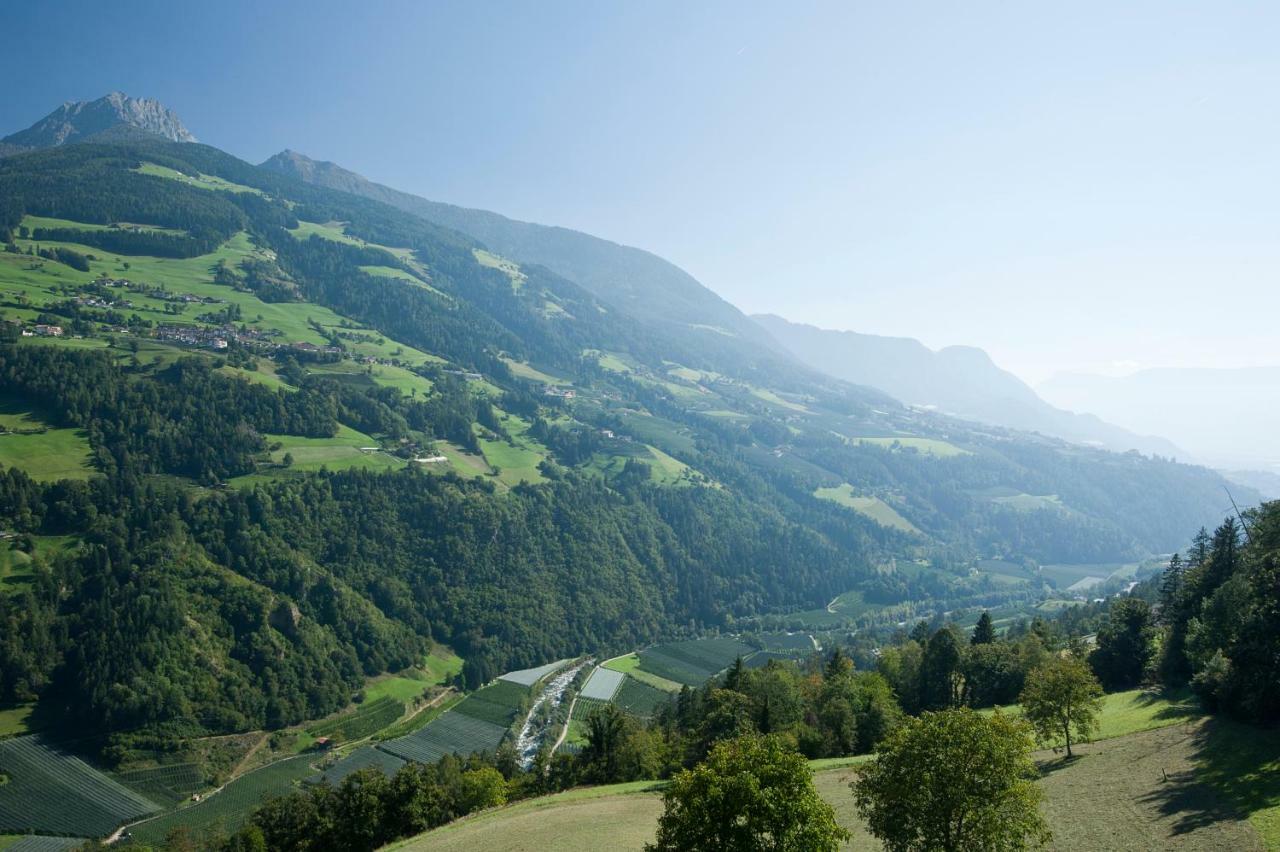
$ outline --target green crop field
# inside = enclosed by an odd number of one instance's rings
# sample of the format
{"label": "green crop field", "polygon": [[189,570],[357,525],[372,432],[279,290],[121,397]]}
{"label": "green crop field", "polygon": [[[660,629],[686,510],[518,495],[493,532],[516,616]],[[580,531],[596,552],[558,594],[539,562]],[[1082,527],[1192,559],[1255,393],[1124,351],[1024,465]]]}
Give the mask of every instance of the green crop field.
{"label": "green crop field", "polygon": [[286,794],[296,788],[299,781],[313,774],[314,755],[304,755],[276,762],[250,772],[229,783],[220,791],[204,798],[201,802],[186,806],[130,827],[129,831],[135,841],[146,844],[160,844],[174,828],[184,827],[197,837],[238,830],[266,797]]}
{"label": "green crop field", "polygon": [[893,528],[906,532],[919,534],[920,530],[879,497],[856,495],[852,485],[844,483],[835,487],[820,487],[814,490],[814,497],[834,502],[851,509],[871,519],[882,526]]}
{"label": "green crop field", "polygon": [[120,783],[159,804],[171,807],[189,798],[192,794],[205,788],[208,784],[204,773],[199,764],[193,763],[180,763],[117,773],[115,777]]}
{"label": "green crop field", "polygon": [[358,740],[370,736],[400,720],[405,712],[405,705],[388,694],[372,700],[367,700],[354,711],[317,722],[307,727],[306,732],[313,738],[327,737],[340,741]]}
{"label": "green crop field", "polygon": [[660,676],[640,668],[640,659],[637,654],[634,653],[611,660],[604,664],[604,667],[625,673],[639,681],[667,693],[678,693],[682,688],[683,684]]}
{"label": "green crop field", "polygon": [[644,718],[651,717],[658,709],[672,700],[671,693],[658,689],[628,675],[612,699],[614,704],[630,714]]}
{"label": "green crop field", "polygon": [[372,746],[363,746],[324,770],[321,774],[307,780],[310,782],[322,780],[335,786],[349,775],[364,769],[374,768],[379,769],[389,776],[394,775],[407,761]]}
{"label": "green crop field", "polygon": [[459,693],[450,693],[437,704],[421,710],[415,714],[379,732],[374,737],[378,740],[391,740],[405,737],[422,729],[462,701],[466,697]]}
{"label": "green crop field", "polygon": [[664,678],[693,686],[699,685],[726,668],[739,656],[748,657],[755,649],[733,639],[725,638],[710,638],[663,644],[639,651],[640,669]]}
{"label": "green crop field", "polygon": [[531,695],[528,687],[508,681],[497,680],[471,694],[456,708],[456,712],[505,727],[510,726]]}
{"label": "green crop field", "polygon": [[508,735],[507,727],[458,712],[460,704],[453,709],[444,713],[419,730],[406,736],[380,743],[379,748],[403,759],[429,763],[437,761],[446,754],[468,755],[474,752],[490,752],[496,749]]}
{"label": "green crop field", "polygon": [[0,831],[14,833],[37,832],[92,837],[106,835],[123,822],[144,816],[159,809],[154,803],[37,735],[0,741],[0,763],[7,780],[0,787]]}

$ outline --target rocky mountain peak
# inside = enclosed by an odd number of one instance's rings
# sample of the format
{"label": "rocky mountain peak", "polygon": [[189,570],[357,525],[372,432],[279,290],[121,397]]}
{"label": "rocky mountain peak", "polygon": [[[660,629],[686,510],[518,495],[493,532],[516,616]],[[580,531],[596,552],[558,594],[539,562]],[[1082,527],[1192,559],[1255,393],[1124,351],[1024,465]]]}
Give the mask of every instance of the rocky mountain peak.
{"label": "rocky mountain peak", "polygon": [[120,92],[112,92],[96,100],[65,103],[29,128],[0,140],[7,145],[25,148],[46,148],[90,140],[96,137],[109,137],[140,132],[179,142],[196,142],[196,138],[185,126],[175,113],[157,100],[150,98],[134,98]]}

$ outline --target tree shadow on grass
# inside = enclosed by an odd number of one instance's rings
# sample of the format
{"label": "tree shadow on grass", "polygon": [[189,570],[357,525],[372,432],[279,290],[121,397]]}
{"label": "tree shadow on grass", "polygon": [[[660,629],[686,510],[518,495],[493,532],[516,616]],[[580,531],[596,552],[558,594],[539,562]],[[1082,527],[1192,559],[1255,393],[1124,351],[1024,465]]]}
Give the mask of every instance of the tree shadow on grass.
{"label": "tree shadow on grass", "polygon": [[1142,801],[1155,806],[1162,813],[1175,819],[1172,831],[1176,834],[1184,834],[1223,820],[1241,820],[1260,810],[1280,805],[1280,731],[1257,728],[1219,718],[1210,718],[1196,732],[1193,747],[1194,770],[1169,774],[1159,789],[1143,797]]}
{"label": "tree shadow on grass", "polygon": [[1136,704],[1144,707],[1167,701],[1167,706],[1163,707],[1154,714],[1153,718],[1163,721],[1190,721],[1203,716],[1205,712],[1195,695],[1188,689],[1175,689],[1171,690],[1144,690],[1134,699]]}

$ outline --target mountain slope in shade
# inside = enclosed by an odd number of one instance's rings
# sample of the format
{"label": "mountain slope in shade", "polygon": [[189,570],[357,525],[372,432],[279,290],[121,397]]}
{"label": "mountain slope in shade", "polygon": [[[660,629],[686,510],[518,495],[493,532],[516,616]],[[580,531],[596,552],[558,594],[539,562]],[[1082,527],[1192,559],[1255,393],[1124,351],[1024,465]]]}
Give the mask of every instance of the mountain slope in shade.
{"label": "mountain slope in shade", "polygon": [[467,234],[497,253],[517,262],[544,266],[639,319],[673,324],[740,339],[751,345],[778,349],[775,342],[736,308],[676,266],[652,253],[565,228],[522,222],[491,212],[432,201],[373,182],[331,162],[317,161],[287,149],[264,162],[262,167],[318,185],[381,201],[436,224]]}
{"label": "mountain slope in shade", "polygon": [[1203,369],[1164,368],[1144,370],[1122,378],[1069,373],[1057,376],[1041,384],[1038,388],[1045,398],[1061,406],[1086,408],[1111,421],[1136,430],[1158,429],[1206,464],[1235,469],[1246,468],[1280,471],[1280,366],[1233,369]]}
{"label": "mountain slope in shade", "polygon": [[99,141],[121,141],[137,134],[156,136],[176,142],[193,142],[197,141],[176,114],[155,99],[130,97],[120,92],[113,92],[96,100],[65,103],[27,129],[11,135],[0,141],[5,147],[23,149],[46,148],[90,140]]}
{"label": "mountain slope in shade", "polygon": [[781,345],[806,364],[841,379],[877,388],[910,405],[932,408],[953,415],[1012,428],[1034,431],[1072,441],[1119,451],[1134,449],[1166,456],[1179,456],[1178,447],[1165,439],[1135,434],[1087,414],[1077,414],[1053,407],[1020,379],[995,365],[985,351],[974,347],[952,346],[934,352],[916,340],[830,330],[790,322],[774,315],[753,316]]}

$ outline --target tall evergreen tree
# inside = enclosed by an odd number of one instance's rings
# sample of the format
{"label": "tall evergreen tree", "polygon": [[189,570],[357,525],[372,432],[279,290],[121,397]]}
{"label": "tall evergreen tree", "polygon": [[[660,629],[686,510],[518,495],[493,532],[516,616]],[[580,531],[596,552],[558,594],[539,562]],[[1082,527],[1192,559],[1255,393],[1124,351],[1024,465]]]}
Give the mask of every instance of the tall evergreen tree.
{"label": "tall evergreen tree", "polygon": [[973,631],[970,644],[975,645],[989,644],[995,641],[996,635],[992,618],[989,611],[984,611],[981,615]]}

